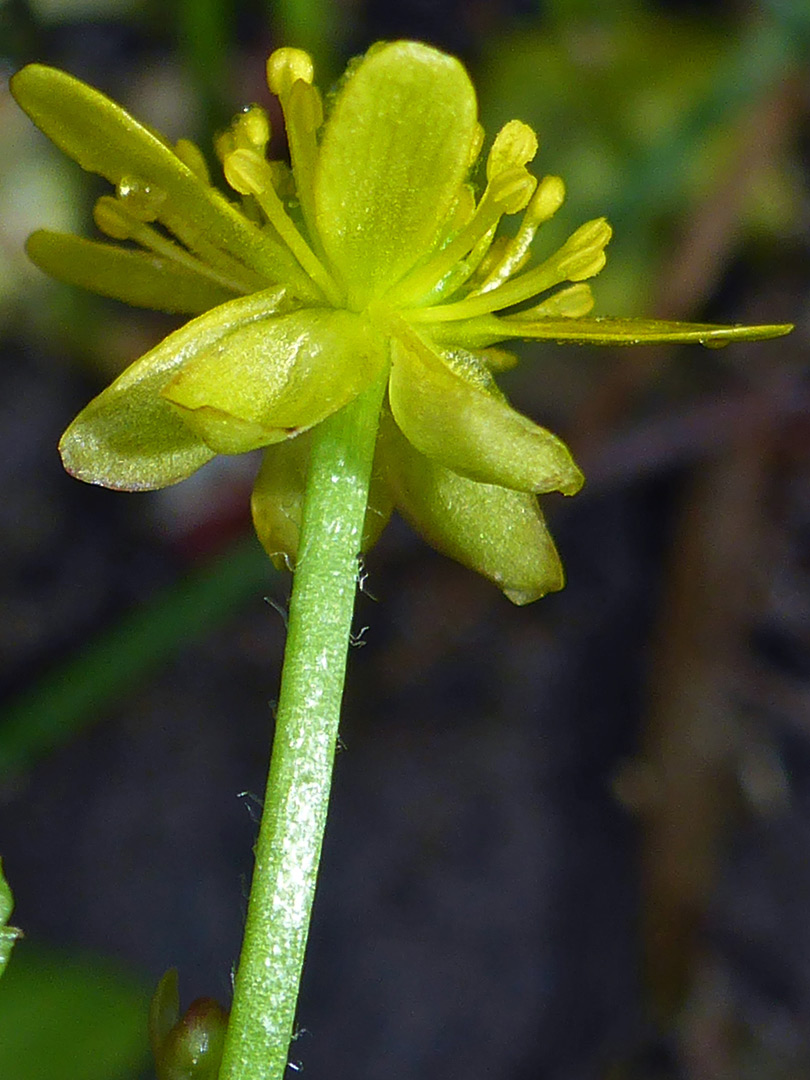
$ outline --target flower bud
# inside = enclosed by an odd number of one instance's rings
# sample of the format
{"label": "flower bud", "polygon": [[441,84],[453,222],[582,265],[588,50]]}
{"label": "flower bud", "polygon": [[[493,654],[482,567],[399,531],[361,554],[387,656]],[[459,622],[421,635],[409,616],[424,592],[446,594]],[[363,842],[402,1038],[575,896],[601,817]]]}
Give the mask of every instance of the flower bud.
{"label": "flower bud", "polygon": [[182,1018],[178,1019],[177,971],[173,969],[166,973],[158,986],[150,1008],[150,1039],[155,1059],[157,1080],[216,1080],[221,1060],[228,1020],[227,1013],[214,999],[200,998],[193,1002]]}

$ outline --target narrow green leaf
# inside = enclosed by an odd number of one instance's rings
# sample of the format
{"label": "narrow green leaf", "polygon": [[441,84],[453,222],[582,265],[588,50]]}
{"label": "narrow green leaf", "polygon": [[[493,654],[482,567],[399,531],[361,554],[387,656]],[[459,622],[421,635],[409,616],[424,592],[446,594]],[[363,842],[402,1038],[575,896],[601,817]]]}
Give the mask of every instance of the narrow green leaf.
{"label": "narrow green leaf", "polygon": [[2,975],[7,964],[13,947],[16,942],[22,935],[22,931],[7,925],[13,909],[13,897],[9,886],[4,876],[2,866],[2,859],[0,859],[0,975]]}
{"label": "narrow green leaf", "polygon": [[200,314],[239,295],[200,274],[196,274],[155,254],[39,229],[28,238],[26,250],[32,261],[43,271],[59,280],[135,306],[181,314]]}

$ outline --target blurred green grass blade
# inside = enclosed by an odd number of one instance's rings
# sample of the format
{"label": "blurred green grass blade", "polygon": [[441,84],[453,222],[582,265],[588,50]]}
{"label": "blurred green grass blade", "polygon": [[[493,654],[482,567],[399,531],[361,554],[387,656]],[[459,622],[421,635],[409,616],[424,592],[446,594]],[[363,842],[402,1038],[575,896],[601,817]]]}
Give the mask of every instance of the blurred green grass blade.
{"label": "blurred green grass blade", "polygon": [[276,571],[252,535],[132,612],[118,624],[89,643],[9,706],[0,719],[0,777],[18,772],[55,747],[69,740],[77,731],[98,717],[102,710],[159,667],[186,644],[201,637],[221,623],[249,597],[263,594]]}

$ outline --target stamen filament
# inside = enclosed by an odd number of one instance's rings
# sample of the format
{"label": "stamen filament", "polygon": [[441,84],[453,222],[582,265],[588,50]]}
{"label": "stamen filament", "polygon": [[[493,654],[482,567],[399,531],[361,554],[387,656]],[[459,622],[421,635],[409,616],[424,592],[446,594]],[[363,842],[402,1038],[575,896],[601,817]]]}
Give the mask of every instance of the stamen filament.
{"label": "stamen filament", "polygon": [[601,218],[582,225],[555,254],[533,269],[488,292],[467,297],[455,303],[412,311],[408,316],[412,322],[443,322],[470,318],[506,308],[525,301],[564,281],[581,281],[593,276],[601,269],[605,262],[604,248],[613,232],[605,219]]}
{"label": "stamen filament", "polygon": [[525,213],[518,231],[507,247],[502,258],[490,272],[475,294],[486,293],[505,283],[519,267],[526,256],[539,226],[551,218],[564,200],[564,183],[559,177],[547,176],[540,183]]}
{"label": "stamen filament", "polygon": [[248,294],[254,290],[255,286],[220,272],[199,259],[150,225],[139,220],[128,213],[118,200],[108,196],[103,196],[97,201],[94,211],[94,219],[101,230],[113,238],[131,240],[182,267],[237,293]]}
{"label": "stamen filament", "polygon": [[[304,219],[314,244],[320,249],[319,235],[316,225],[314,190],[315,174],[318,152],[316,133],[323,121],[323,110],[319,92],[316,87],[300,79],[294,82],[288,94],[282,95],[281,102],[284,116],[293,173]],[[323,252],[321,248],[318,253],[323,257]]]}
{"label": "stamen filament", "polygon": [[489,183],[471,219],[449,243],[423,266],[408,275],[393,292],[392,299],[403,306],[414,304],[428,295],[464,256],[468,254],[484,236],[496,226],[505,212],[511,212],[511,206],[523,197],[528,186],[536,182],[524,168],[503,171]]}
{"label": "stamen filament", "polygon": [[344,302],[339,288],[289,217],[273,185],[273,177],[269,164],[256,153],[245,149],[240,149],[228,154],[224,161],[224,169],[227,181],[238,192],[254,196],[268,220],[292,252],[304,270],[333,305],[339,306]]}

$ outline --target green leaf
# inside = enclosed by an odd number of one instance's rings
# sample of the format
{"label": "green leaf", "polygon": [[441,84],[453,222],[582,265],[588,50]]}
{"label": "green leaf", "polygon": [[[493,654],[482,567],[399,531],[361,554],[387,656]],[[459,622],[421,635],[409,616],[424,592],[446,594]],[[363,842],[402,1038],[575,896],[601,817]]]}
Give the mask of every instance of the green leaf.
{"label": "green leaf", "polygon": [[0,975],[2,975],[7,964],[13,947],[17,940],[22,936],[22,932],[14,927],[7,926],[7,924],[13,910],[13,899],[11,891],[4,876],[2,866],[2,859],[0,859]]}
{"label": "green leaf", "polygon": [[372,49],[343,84],[325,128],[315,180],[315,203],[318,228],[326,253],[343,278],[349,293],[349,306],[360,308],[371,298],[382,294],[430,250],[456,198],[469,167],[476,127],[477,108],[475,94],[467,73],[458,61],[428,46],[413,42],[397,42]]}
{"label": "green leaf", "polygon": [[137,361],[81,411],[62,437],[60,451],[66,470],[77,478],[115,489],[137,491],[165,487],[183,479],[214,457],[214,451],[199,438],[160,394],[182,365],[207,351],[221,347],[230,336],[257,322],[265,323],[289,303],[285,289],[273,289],[228,302],[186,324]]}
{"label": "green leaf", "polygon": [[236,209],[220,192],[204,183],[161,138],[104,95],[62,71],[39,64],[30,64],[11,78],[10,87],[15,98],[32,120],[55,144],[88,171],[99,174],[115,185],[125,179],[131,186],[148,185],[156,201],[166,194],[157,220],[181,219],[228,253],[263,275],[269,282],[294,282],[303,289],[302,296],[314,295],[303,274],[290,253]]}
{"label": "green leaf", "polygon": [[[311,442],[310,432],[270,446],[265,451],[252,494],[251,507],[255,530],[262,544],[277,568],[293,568],[297,558],[304,494]],[[376,542],[391,514],[392,506],[390,494],[378,468],[374,469],[371,480],[361,551],[368,551]]]}
{"label": "green leaf", "polygon": [[515,604],[524,605],[564,586],[564,576],[560,561],[535,496],[467,479],[416,452],[399,432],[390,417],[384,415],[380,443],[380,459],[398,511],[434,548],[493,581]]}
{"label": "green leaf", "polygon": [[235,297],[235,293],[201,275],[177,265],[156,254],[88,240],[67,234],[38,230],[27,239],[26,250],[29,257],[41,270],[63,282],[120,300],[131,305],[180,314],[200,314]]}
{"label": "green leaf", "polygon": [[148,991],[109,963],[83,956],[55,952],[25,944],[0,982],[0,1076],[15,1080],[106,1080],[139,1074],[147,1062],[146,1018]]}
{"label": "green leaf", "polygon": [[787,324],[754,326],[705,324],[638,318],[528,319],[518,314],[498,319],[502,332],[501,339],[508,337],[553,341],[559,344],[626,345],[679,343],[696,343],[711,347],[720,347],[732,341],[750,341],[779,337],[791,332],[794,326]]}
{"label": "green leaf", "polygon": [[290,438],[315,425],[357,396],[380,372],[387,356],[384,340],[365,318],[345,311],[322,308],[308,308],[240,328],[218,344],[217,348],[198,352],[194,359],[189,359],[162,391],[163,397],[181,410],[184,420],[218,453],[239,453]]}
{"label": "green leaf", "polygon": [[564,443],[557,437],[508,406],[500,397],[486,391],[452,370],[418,335],[406,329],[407,341],[401,336],[392,339],[392,365],[389,392],[391,410],[399,427],[416,449],[442,465],[476,481],[534,493],[557,491],[572,495],[582,486],[583,478]]}

